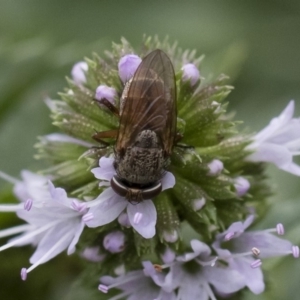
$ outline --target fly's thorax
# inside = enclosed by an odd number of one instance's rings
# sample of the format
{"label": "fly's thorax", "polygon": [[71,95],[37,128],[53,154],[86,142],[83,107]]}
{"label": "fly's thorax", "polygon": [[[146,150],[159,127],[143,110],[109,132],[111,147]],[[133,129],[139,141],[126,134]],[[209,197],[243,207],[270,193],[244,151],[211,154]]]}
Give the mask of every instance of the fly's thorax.
{"label": "fly's thorax", "polygon": [[165,163],[164,152],[158,140],[155,132],[148,130],[144,130],[138,134],[133,146],[127,148],[122,156],[116,152],[115,164],[118,177],[130,183],[136,184],[147,185],[157,181],[161,178],[164,172]]}

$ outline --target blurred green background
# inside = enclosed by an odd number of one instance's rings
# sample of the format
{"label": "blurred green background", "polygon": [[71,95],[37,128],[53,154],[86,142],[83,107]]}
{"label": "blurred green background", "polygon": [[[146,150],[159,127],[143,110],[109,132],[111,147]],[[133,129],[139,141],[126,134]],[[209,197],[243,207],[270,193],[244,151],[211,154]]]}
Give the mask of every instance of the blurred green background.
{"label": "blurred green background", "polygon": [[[169,34],[171,42],[177,40],[182,48],[193,48],[206,55],[201,71],[202,76],[206,77],[223,72],[230,76],[235,89],[229,97],[230,109],[236,111],[236,118],[244,121],[243,128],[256,131],[266,125],[272,117],[279,114],[291,98],[296,100],[296,115],[300,116],[300,0],[281,1],[277,0],[201,0],[171,1],[153,0],[149,1],[53,0],[0,0],[0,170],[17,177],[20,170],[26,168],[37,170],[41,164],[33,160],[35,137],[53,131],[46,107],[42,101],[46,95],[53,97],[66,85],[65,76],[69,74],[73,64],[94,51],[100,53],[110,48],[112,41],[118,42],[123,35],[135,46],[139,46],[143,34],[152,35],[157,34],[162,38]],[[75,258],[62,255],[31,273],[26,283],[20,281],[19,270],[27,265],[32,248],[10,249],[0,254],[0,298],[4,300],[24,299],[39,300],[69,299],[70,283],[80,271],[80,262]],[[272,198],[273,206],[261,228],[275,225],[279,221],[285,224],[288,232],[287,237],[300,244],[300,212],[299,179],[293,176],[270,167],[268,171],[272,179],[271,183],[277,193]],[[267,273],[266,279],[271,291],[260,296],[246,295],[247,299],[299,299],[300,291],[300,262],[290,258],[271,260],[265,263],[265,269],[273,269]],[[16,222],[11,214],[0,214],[0,227],[8,227]],[[1,181],[1,201],[8,201],[10,197],[10,186]]]}

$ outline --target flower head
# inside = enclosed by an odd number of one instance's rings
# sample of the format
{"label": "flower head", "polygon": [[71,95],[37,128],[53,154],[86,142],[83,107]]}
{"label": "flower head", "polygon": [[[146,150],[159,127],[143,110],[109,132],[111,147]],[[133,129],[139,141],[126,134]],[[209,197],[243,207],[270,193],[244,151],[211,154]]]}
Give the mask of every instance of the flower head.
{"label": "flower head", "polygon": [[298,176],[300,176],[300,168],[297,164],[293,162],[293,156],[299,155],[300,145],[300,118],[293,118],[295,102],[292,99],[279,116],[272,119],[268,126],[267,126],[254,136],[253,143],[248,146],[249,151],[250,150],[254,152],[246,158],[247,160],[255,162],[267,162],[274,163],[278,168]]}

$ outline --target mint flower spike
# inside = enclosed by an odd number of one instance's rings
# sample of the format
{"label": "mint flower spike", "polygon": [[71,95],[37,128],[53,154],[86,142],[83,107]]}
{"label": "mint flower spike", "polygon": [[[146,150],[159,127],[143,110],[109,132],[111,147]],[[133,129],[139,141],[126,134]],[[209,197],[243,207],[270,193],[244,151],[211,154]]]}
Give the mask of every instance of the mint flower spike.
{"label": "mint flower spike", "polygon": [[122,290],[122,292],[114,297],[108,299],[113,300],[122,299],[125,297],[130,300],[150,299],[171,300],[177,300],[174,290],[173,292],[174,287],[170,278],[162,273],[156,271],[156,270],[152,263],[148,261],[143,261],[143,270],[139,270],[128,272],[127,274],[114,278],[110,276],[104,276],[100,278],[100,284],[98,290],[104,293],[108,293],[110,289],[115,288]]}
{"label": "mint flower spike", "polygon": [[[157,212],[152,200],[147,200],[137,204],[133,205],[126,199],[116,194],[111,187],[109,187],[101,193],[98,198],[87,203],[89,210],[83,219],[88,227],[97,227],[102,226],[111,222],[118,218],[121,213],[126,209],[128,218],[131,225],[140,235],[147,239],[152,238],[156,232],[155,227],[157,219]],[[111,178],[116,174],[115,170],[113,166],[114,158],[101,157],[99,161],[100,167],[92,169],[92,172],[96,178],[110,182]],[[163,190],[173,187],[175,183],[175,177],[169,172],[166,173],[162,179],[162,190]],[[101,182],[99,186],[104,186]]]}
{"label": "mint flower spike", "polygon": [[[81,219],[86,210],[83,210],[79,200],[68,198],[66,192],[60,188],[55,188],[53,184],[45,177],[23,170],[22,175],[24,181],[18,182],[15,186],[16,194],[21,201],[32,195],[30,212],[21,207],[16,212],[19,218],[29,223],[0,231],[0,237],[10,236],[18,233],[22,234],[11,240],[0,248],[0,252],[14,246],[21,246],[30,244],[37,245],[37,249],[31,257],[29,262],[33,265],[27,269],[23,268],[21,274],[22,279],[25,280],[28,273],[39,265],[48,261],[66,249],[69,255],[75,251],[75,247],[84,228],[84,224]],[[80,211],[74,209],[73,206],[80,207]]]}
{"label": "mint flower spike", "polygon": [[270,162],[275,164],[280,169],[295,175],[300,176],[300,166],[293,162],[293,156],[300,155],[300,118],[293,118],[295,102],[292,99],[279,116],[272,119],[268,126],[267,126],[253,137],[253,143],[248,146],[246,149],[254,152],[246,158],[248,161],[257,162]]}
{"label": "mint flower spike", "polygon": [[86,81],[86,73],[88,70],[88,65],[86,62],[82,61],[77,63],[72,67],[71,74],[73,79],[75,83],[75,84],[80,85],[84,84]]}
{"label": "mint flower spike", "polygon": [[298,246],[293,246],[291,242],[277,237],[273,233],[280,235],[284,234],[284,227],[279,223],[275,228],[258,231],[251,231],[247,232],[246,230],[252,223],[254,219],[254,215],[250,215],[244,222],[235,222],[224,232],[216,236],[215,242],[212,245],[220,259],[226,261],[230,267],[238,271],[241,277],[243,277],[249,289],[256,294],[262,293],[264,289],[263,275],[260,267],[262,263],[261,259],[269,257],[288,255],[292,254],[296,258],[297,256]]}

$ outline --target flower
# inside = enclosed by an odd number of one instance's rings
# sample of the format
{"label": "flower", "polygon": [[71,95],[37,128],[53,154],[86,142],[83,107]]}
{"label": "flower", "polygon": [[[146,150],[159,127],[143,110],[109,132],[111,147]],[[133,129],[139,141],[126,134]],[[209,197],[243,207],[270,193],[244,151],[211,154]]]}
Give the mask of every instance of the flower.
{"label": "flower", "polygon": [[211,249],[204,243],[198,240],[194,239],[191,242],[191,247],[193,251],[177,257],[175,262],[170,267],[170,272],[169,276],[172,278],[174,286],[178,288],[178,295],[176,299],[216,299],[210,285],[214,286],[215,290],[221,293],[228,294],[233,293],[245,287],[245,281],[235,269],[230,266],[226,266],[218,263],[218,257],[211,257]]}
{"label": "flower", "polygon": [[129,54],[124,56],[120,59],[118,66],[119,71],[119,75],[124,84],[125,83],[130,79],[132,78],[142,60],[141,59],[139,56],[133,54]]}
{"label": "flower", "polygon": [[270,162],[275,164],[278,168],[295,175],[300,176],[300,166],[293,162],[293,156],[299,155],[300,145],[300,118],[293,118],[295,102],[292,99],[279,116],[272,119],[268,126],[267,126],[254,136],[253,141],[247,148],[249,150],[254,152],[247,157],[247,161],[258,162]]}
{"label": "flower", "polygon": [[[157,212],[152,200],[146,200],[136,204],[132,204],[123,197],[116,194],[111,187],[107,187],[95,200],[88,202],[89,212],[83,217],[88,227],[95,227],[102,226],[113,221],[126,209],[128,218],[131,225],[135,230],[145,238],[152,238],[155,234],[155,228],[157,217]],[[101,157],[99,161],[100,167],[92,169],[92,171],[96,178],[103,180],[109,181],[116,173],[113,166],[114,158]],[[162,190],[163,190],[173,187],[175,183],[175,177],[169,172],[166,173],[162,179]],[[99,185],[103,185],[102,181]]]}
{"label": "flower", "polygon": [[120,299],[126,297],[127,300],[141,300],[139,299],[148,300],[158,299],[163,300],[175,300],[177,299],[173,290],[172,282],[168,280],[167,276],[161,273],[157,272],[152,263],[148,261],[143,261],[143,270],[132,271],[118,277],[114,278],[110,276],[104,276],[100,278],[100,284],[98,288],[101,292],[106,293],[112,288],[117,288],[122,290],[123,292],[116,296],[119,298],[112,297],[111,299]]}
{"label": "flower", "polygon": [[86,81],[86,74],[85,74],[88,69],[88,66],[86,62],[82,61],[76,63],[73,67],[71,71],[72,79],[73,77],[74,82],[78,85],[84,84]]}
{"label": "flower", "polygon": [[[23,268],[21,274],[23,280],[25,280],[28,273],[39,265],[48,261],[66,249],[69,255],[75,251],[75,247],[84,228],[84,224],[82,221],[82,215],[85,208],[84,203],[80,203],[77,199],[68,198],[64,189],[60,188],[55,188],[53,184],[44,177],[27,171],[23,171],[22,176],[24,180],[16,184],[17,195],[22,201],[29,196],[33,199],[29,209],[25,210],[18,206],[16,212],[19,218],[29,223],[25,225],[20,225],[12,228],[0,231],[0,236],[3,237],[13,235],[17,233],[22,233],[0,248],[0,252],[14,246],[20,246],[30,244],[35,244],[37,248],[30,259],[32,266],[27,269]],[[47,180],[48,184],[45,184]]]}
{"label": "flower", "polygon": [[105,85],[101,85],[97,87],[95,95],[95,98],[98,100],[104,99],[104,98],[111,102],[113,104],[115,103],[115,99],[117,95],[117,93],[115,89],[107,86]]}
{"label": "flower", "polygon": [[198,69],[194,64],[191,63],[185,64],[182,68],[183,73],[182,78],[183,82],[190,81],[191,85],[192,86],[193,86],[198,82],[200,78],[200,74]]}
{"label": "flower", "polygon": [[291,254],[295,257],[299,254],[299,250],[298,246],[293,246],[289,241],[276,237],[271,233],[276,232],[281,236],[284,232],[283,224],[278,224],[275,228],[259,231],[246,232],[246,230],[252,223],[254,219],[254,215],[250,215],[244,222],[234,222],[227,230],[222,233],[217,235],[215,241],[212,246],[218,255],[220,259],[226,261],[230,267],[234,269],[240,273],[241,278],[244,278],[246,285],[255,295],[263,292],[265,287],[263,279],[263,275],[260,268],[262,261],[256,257],[264,258],[269,257],[286,255]]}

